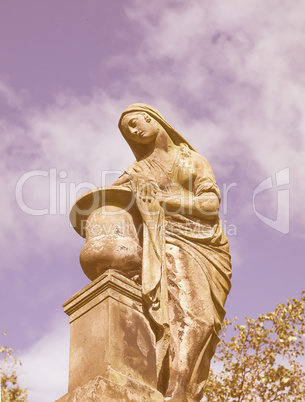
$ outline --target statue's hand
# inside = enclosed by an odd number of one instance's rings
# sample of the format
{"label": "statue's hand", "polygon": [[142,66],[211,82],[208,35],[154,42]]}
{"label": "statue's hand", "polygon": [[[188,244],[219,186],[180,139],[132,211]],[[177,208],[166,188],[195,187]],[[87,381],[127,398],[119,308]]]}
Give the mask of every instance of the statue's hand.
{"label": "statue's hand", "polygon": [[136,194],[136,199],[138,207],[141,213],[146,215],[153,214],[161,210],[160,204],[156,197],[159,191],[159,187],[156,182],[145,180],[147,181],[143,182],[138,186]]}
{"label": "statue's hand", "polygon": [[146,179],[141,182],[138,182],[137,190],[137,194],[141,199],[146,200],[149,202],[156,198],[157,193],[160,191],[158,184],[156,182],[149,180]]}
{"label": "statue's hand", "polygon": [[[153,180],[144,175],[139,172],[132,173],[124,172],[113,184],[113,185],[118,186],[122,185],[130,187],[134,192],[136,192],[142,187],[149,183],[153,182]],[[157,186],[156,182],[155,185]]]}
{"label": "statue's hand", "polygon": [[[133,191],[135,193],[137,205],[142,215],[145,214],[146,216],[153,215],[160,210],[160,202],[163,201],[164,197],[163,193],[156,182],[152,179],[138,172],[134,174],[125,173],[118,184],[128,185]],[[118,182],[114,183],[117,184]]]}

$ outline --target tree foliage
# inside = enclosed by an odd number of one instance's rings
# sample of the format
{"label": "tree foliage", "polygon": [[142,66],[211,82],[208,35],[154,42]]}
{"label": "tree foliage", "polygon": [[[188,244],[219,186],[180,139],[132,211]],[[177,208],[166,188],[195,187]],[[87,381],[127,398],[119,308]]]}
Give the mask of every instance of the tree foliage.
{"label": "tree foliage", "polygon": [[[289,299],[286,304],[278,304],[274,312],[261,315],[256,319],[246,318],[243,325],[236,325],[236,319],[232,321],[225,320],[221,340],[215,355],[216,366],[220,366],[220,371],[212,370],[206,385],[204,402],[273,402],[300,402],[305,400],[305,385],[304,356],[305,318],[304,313],[305,293],[303,291],[300,300],[293,298]],[[230,340],[226,342],[226,334],[232,330],[233,334]]]}
{"label": "tree foliage", "polygon": [[[1,364],[0,368],[1,386],[1,402],[27,402],[27,393],[26,389],[21,389],[18,384],[17,379],[17,369],[23,364],[13,356],[13,350],[5,346],[0,346],[0,350]],[[2,334],[5,335],[5,333]]]}

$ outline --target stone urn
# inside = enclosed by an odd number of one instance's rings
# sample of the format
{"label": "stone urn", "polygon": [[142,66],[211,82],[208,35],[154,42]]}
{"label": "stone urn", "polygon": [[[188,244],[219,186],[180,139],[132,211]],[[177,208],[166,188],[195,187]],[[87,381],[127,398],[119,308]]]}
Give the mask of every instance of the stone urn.
{"label": "stone urn", "polygon": [[70,219],[73,227],[80,235],[86,239],[85,244],[80,253],[80,263],[85,274],[90,280],[94,280],[110,268],[125,276],[140,283],[141,276],[142,254],[142,220],[136,205],[132,191],[126,187],[119,187],[111,186],[98,188],[88,192],[78,199],[71,210]]}

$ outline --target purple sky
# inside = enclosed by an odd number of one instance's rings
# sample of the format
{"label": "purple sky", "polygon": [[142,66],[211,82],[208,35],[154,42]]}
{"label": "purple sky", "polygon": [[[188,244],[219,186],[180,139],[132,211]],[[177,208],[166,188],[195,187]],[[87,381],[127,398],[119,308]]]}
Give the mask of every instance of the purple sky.
{"label": "purple sky", "polygon": [[[290,297],[298,297],[305,288],[304,264],[301,252],[304,247],[304,167],[305,5],[303,1],[277,0],[235,0],[228,1],[157,0],[148,3],[138,0],[117,1],[28,0],[2,2],[0,6],[0,60],[1,210],[1,329],[8,332],[7,338],[1,340],[13,348],[24,364],[20,378],[23,385],[29,388],[30,402],[50,402],[67,392],[69,323],[60,305],[89,282],[79,266],[78,260],[83,241],[69,225],[68,211],[75,198],[74,188],[79,184],[77,196],[91,188],[102,185],[102,170],[122,171],[134,161],[133,155],[117,129],[117,122],[122,111],[133,102],[145,102],[157,108],[166,118],[211,164],[223,195],[221,214],[231,246],[233,270],[233,286],[226,307],[228,317],[256,316],[274,309],[277,303],[284,302]],[[252,204],[255,187],[270,177],[272,187],[255,196],[256,216]],[[44,215],[31,215],[26,210],[41,210]],[[117,176],[111,175],[105,184],[110,184]],[[24,176],[38,170],[35,176]]]}

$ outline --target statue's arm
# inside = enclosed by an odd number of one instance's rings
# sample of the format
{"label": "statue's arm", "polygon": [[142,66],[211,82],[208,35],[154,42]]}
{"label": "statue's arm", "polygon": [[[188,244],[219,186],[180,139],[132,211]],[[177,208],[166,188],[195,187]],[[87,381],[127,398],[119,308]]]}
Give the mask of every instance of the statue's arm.
{"label": "statue's arm", "polygon": [[199,196],[196,196],[192,193],[185,194],[181,195],[166,195],[162,197],[159,197],[162,206],[166,213],[172,214],[174,213],[178,213],[182,215],[187,215],[206,219],[211,220],[215,219],[218,215],[219,209],[219,199],[217,195],[213,192],[207,192]]}
{"label": "statue's arm", "polygon": [[126,171],[111,185],[116,186],[125,185],[130,182],[130,176]]}
{"label": "statue's arm", "polygon": [[142,191],[152,182],[154,182],[154,178],[146,174],[137,163],[134,163],[134,164],[127,168],[125,172],[113,183],[113,186],[118,186],[122,185],[127,186],[134,190],[138,191],[138,190]]}

